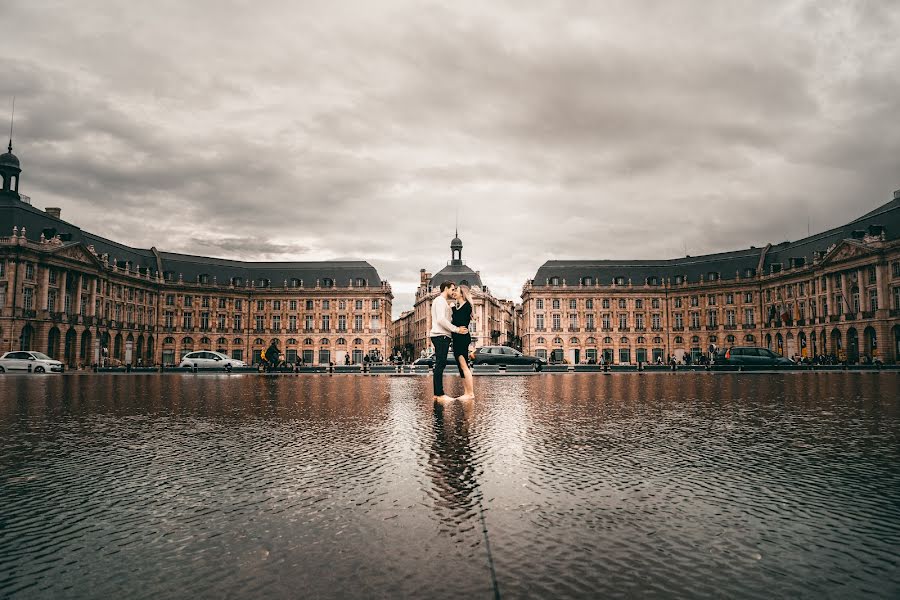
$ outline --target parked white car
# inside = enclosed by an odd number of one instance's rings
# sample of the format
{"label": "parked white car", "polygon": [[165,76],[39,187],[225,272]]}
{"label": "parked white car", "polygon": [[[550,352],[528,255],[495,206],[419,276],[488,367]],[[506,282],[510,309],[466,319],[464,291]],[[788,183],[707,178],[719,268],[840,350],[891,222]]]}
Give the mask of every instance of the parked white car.
{"label": "parked white car", "polygon": [[188,353],[184,356],[179,366],[185,368],[210,369],[223,369],[229,372],[232,368],[243,367],[247,367],[246,363],[240,360],[230,358],[223,354],[218,352],[208,351],[196,351]]}
{"label": "parked white car", "polygon": [[0,373],[11,372],[9,373],[24,372],[41,373],[52,372],[61,373],[65,370],[63,363],[48,356],[42,353],[34,351],[15,351],[4,353],[0,358]]}

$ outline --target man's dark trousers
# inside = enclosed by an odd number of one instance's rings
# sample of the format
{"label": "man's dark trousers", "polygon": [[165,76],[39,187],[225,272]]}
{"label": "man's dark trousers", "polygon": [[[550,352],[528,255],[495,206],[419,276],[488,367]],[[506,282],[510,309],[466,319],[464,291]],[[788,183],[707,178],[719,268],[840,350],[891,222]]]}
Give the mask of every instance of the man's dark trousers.
{"label": "man's dark trousers", "polygon": [[435,397],[444,395],[443,382],[443,374],[447,361],[447,356],[451,342],[451,338],[447,336],[433,336],[431,340],[435,350],[433,376],[433,389]]}

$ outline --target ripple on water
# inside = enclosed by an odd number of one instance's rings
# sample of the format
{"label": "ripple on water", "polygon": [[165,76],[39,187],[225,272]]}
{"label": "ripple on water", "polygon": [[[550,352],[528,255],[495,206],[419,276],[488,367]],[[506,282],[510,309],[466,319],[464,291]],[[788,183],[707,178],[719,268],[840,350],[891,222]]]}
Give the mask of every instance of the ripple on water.
{"label": "ripple on water", "polygon": [[489,597],[493,594],[492,561],[501,595],[512,597],[724,596],[729,597],[885,597],[900,593],[896,540],[900,538],[900,424],[897,375],[857,373],[752,375],[748,374],[579,374],[477,379],[477,401],[433,405],[428,377],[87,376],[0,379],[0,597],[134,597]]}

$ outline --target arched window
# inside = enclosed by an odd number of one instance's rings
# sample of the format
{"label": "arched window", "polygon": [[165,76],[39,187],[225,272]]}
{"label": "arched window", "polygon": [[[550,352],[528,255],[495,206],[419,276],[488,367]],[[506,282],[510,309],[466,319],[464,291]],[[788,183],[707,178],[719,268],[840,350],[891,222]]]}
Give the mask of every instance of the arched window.
{"label": "arched window", "polygon": [[360,338],[355,338],[353,342],[353,344],[358,346],[363,344],[363,340]]}
{"label": "arched window", "polygon": [[296,278],[292,278],[290,281],[290,287],[295,288],[300,287],[302,284],[301,280]]}
{"label": "arched window", "polygon": [[[366,280],[363,278],[356,278],[354,284],[357,287],[365,287],[366,285]],[[326,285],[325,287],[331,287]]]}
{"label": "arched window", "polygon": [[612,344],[613,342],[612,338],[608,336],[603,339],[603,343],[606,344]]}
{"label": "arched window", "polygon": [[320,344],[323,345],[327,345],[330,343],[328,338],[323,338],[320,340]]}
{"label": "arched window", "polygon": [[685,282],[685,277],[682,275],[676,275],[674,278],[674,283],[679,285]]}
{"label": "arched window", "polygon": [[662,342],[662,338],[660,337],[654,337],[653,339],[653,343],[656,344],[661,344]]}
{"label": "arched window", "polygon": [[692,336],[691,341],[692,343],[696,344],[700,342],[700,340],[699,336]]}
{"label": "arched window", "polygon": [[175,277],[175,276],[174,272],[170,271],[164,271],[163,276],[165,281],[174,281]]}
{"label": "arched window", "polygon": [[674,343],[677,344],[682,344],[684,341],[682,336],[676,336],[674,339]]}
{"label": "arched window", "polygon": [[270,280],[266,278],[260,278],[256,280],[256,286],[262,288],[268,288],[270,285]]}
{"label": "arched window", "polygon": [[372,338],[369,343],[371,344],[369,345],[380,345],[380,340],[379,340],[376,338]]}
{"label": "arched window", "polygon": [[717,342],[717,336],[713,335],[710,335],[708,339],[708,341],[713,343]]}
{"label": "arched window", "polygon": [[229,344],[226,338],[219,338],[217,341],[217,345],[222,346]]}
{"label": "arched window", "polygon": [[334,286],[334,282],[333,279],[329,278],[323,278],[321,281],[321,287],[326,288],[330,288]]}
{"label": "arched window", "polygon": [[288,338],[286,342],[286,344],[291,345],[295,345],[297,344],[297,340],[294,338]]}
{"label": "arched window", "polygon": [[589,276],[582,278],[582,285],[587,286],[593,286],[594,284],[594,278]]}
{"label": "arched window", "polygon": [[647,278],[647,284],[651,286],[658,286],[659,284],[659,278],[656,276],[651,276]]}
{"label": "arched window", "polygon": [[553,339],[553,343],[558,345],[562,345],[563,343],[563,342],[562,338],[558,337],[556,337]]}
{"label": "arched window", "polygon": [[313,339],[311,338],[305,338],[303,344],[306,345],[313,345],[314,343]]}
{"label": "arched window", "polygon": [[749,334],[745,336],[745,341],[750,342],[754,342],[755,340],[755,339],[754,335],[750,334]]}
{"label": "arched window", "polygon": [[243,284],[243,278],[239,277],[233,277],[231,280],[231,284],[236,287],[244,285]]}
{"label": "arched window", "polygon": [[346,340],[343,338],[339,338],[336,340],[336,344],[339,345],[346,345]]}
{"label": "arched window", "polygon": [[726,338],[726,342],[729,344],[733,344],[735,341],[735,336],[733,335],[728,335]]}
{"label": "arched window", "polygon": [[254,345],[264,345],[265,343],[265,341],[261,338],[255,338],[253,342]]}
{"label": "arched window", "polygon": [[202,284],[209,284],[210,282],[210,275],[205,273],[199,275],[199,283]]}
{"label": "arched window", "polygon": [[557,276],[553,276],[549,278],[549,284],[552,286],[556,286],[560,285],[560,278]]}
{"label": "arched window", "polygon": [[469,287],[470,285],[468,281],[469,280],[464,279],[462,280],[461,280],[459,285],[461,286],[465,286]]}
{"label": "arched window", "polygon": [[586,344],[593,345],[597,344],[596,343],[596,338],[592,337],[588,337],[586,340]]}
{"label": "arched window", "polygon": [[570,338],[570,344],[579,344],[579,340],[577,337],[574,337]]}
{"label": "arched window", "polygon": [[167,337],[163,339],[163,344],[175,344],[175,339],[172,337]]}
{"label": "arched window", "polygon": [[623,344],[628,344],[629,342],[628,338],[623,336],[620,340],[620,343]]}
{"label": "arched window", "polygon": [[545,344],[546,342],[545,338],[543,337],[538,337],[535,341],[536,344]]}
{"label": "arched window", "polygon": [[623,276],[619,276],[614,278],[614,283],[617,285],[625,285],[625,277]]}
{"label": "arched window", "polygon": [[211,342],[211,340],[207,337],[202,337],[200,341],[200,344],[210,344]]}
{"label": "arched window", "polygon": [[244,344],[242,338],[236,338],[233,340],[233,344],[238,345]]}
{"label": "arched window", "polygon": [[193,339],[189,337],[186,337],[182,339],[182,344],[185,345],[193,345],[194,342]]}
{"label": "arched window", "polygon": [[645,338],[643,336],[639,336],[636,341],[636,343],[641,344],[645,344],[646,342]]}
{"label": "arched window", "polygon": [[707,275],[707,280],[710,281],[717,281],[721,275],[717,272],[708,272]]}

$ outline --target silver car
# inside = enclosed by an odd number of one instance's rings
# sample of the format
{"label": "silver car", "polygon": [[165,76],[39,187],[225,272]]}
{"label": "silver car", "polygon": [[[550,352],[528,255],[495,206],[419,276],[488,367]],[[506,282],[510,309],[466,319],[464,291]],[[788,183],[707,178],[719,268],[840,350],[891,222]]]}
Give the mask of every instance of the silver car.
{"label": "silver car", "polygon": [[183,368],[212,369],[229,371],[233,368],[248,366],[243,361],[231,358],[221,353],[212,351],[193,351],[184,356],[179,366]]}
{"label": "silver car", "polygon": [[63,363],[48,356],[42,353],[34,351],[14,351],[4,353],[0,358],[0,373],[41,373],[52,372],[61,373],[65,370]]}

